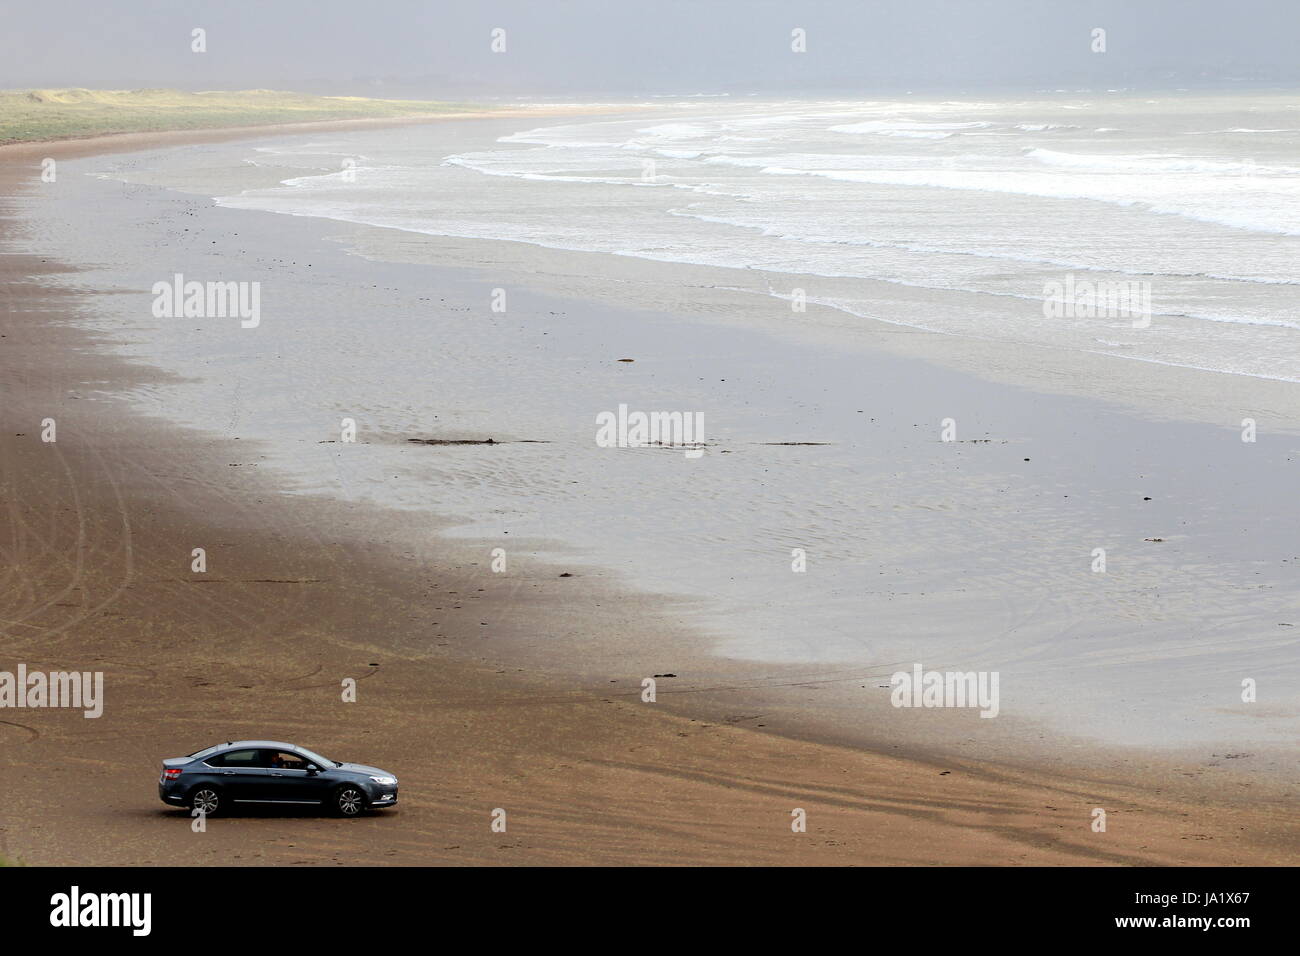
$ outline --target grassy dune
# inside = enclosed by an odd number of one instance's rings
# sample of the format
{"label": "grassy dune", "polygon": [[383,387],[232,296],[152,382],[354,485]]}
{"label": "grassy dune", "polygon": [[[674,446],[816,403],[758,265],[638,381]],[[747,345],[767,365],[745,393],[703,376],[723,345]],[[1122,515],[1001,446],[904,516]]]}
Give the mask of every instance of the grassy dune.
{"label": "grassy dune", "polygon": [[67,89],[0,91],[0,143],[40,141],[129,132],[190,129],[363,118],[386,118],[483,110],[471,104],[430,101],[372,99],[359,97],[327,97],[268,90],[192,92],[153,89],[132,91]]}

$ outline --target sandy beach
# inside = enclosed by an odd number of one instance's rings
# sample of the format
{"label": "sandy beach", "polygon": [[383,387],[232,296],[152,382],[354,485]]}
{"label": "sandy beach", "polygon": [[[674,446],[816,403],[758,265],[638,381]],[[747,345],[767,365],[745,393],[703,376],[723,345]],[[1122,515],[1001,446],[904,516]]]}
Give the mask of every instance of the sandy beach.
{"label": "sandy beach", "polygon": [[[538,432],[518,405],[570,401],[565,389],[627,371],[713,381],[776,364],[770,354],[801,349],[775,329],[780,301],[768,313],[703,269],[639,262],[597,267],[580,252],[539,251],[213,205],[210,197],[282,178],[281,170],[238,170],[215,152],[206,179],[140,160],[172,147],[229,144],[363,130],[355,123],[293,128],[154,134],[0,148],[4,502],[0,665],[105,671],[107,704],[101,719],[55,710],[0,715],[0,855],[32,865],[652,864],[743,865],[1290,865],[1298,858],[1290,709],[1264,711],[1251,753],[1170,735],[1169,747],[1101,745],[1105,720],[1064,732],[1021,713],[989,722],[972,713],[916,716],[890,707],[883,686],[904,657],[792,661],[731,639],[666,570],[655,582],[639,581],[564,539],[563,506],[541,521],[483,518],[512,539],[508,574],[493,572],[487,535],[470,527],[462,484],[553,480],[556,502],[586,492],[594,510],[604,502],[588,471],[564,471],[552,457],[579,433]],[[118,161],[117,178],[68,187],[95,191],[93,234],[152,274],[211,272],[212,245],[255,269],[281,269],[304,315],[343,308],[358,316],[415,308],[437,326],[441,354],[430,384],[465,397],[443,420],[364,436],[348,465],[330,443],[339,409],[322,402],[319,432],[295,446],[258,436],[258,428],[294,425],[235,390],[225,431],[199,427],[173,399],[187,384],[96,325],[129,294],[146,303],[148,284],[104,257],[60,257],[59,209],[40,209],[40,159]],[[1090,487],[1125,494],[1125,509],[1178,487],[1178,451],[1212,458],[1217,399],[1183,387],[1188,369],[1114,377],[1114,401],[1098,402],[1047,361],[1027,384],[1007,350],[881,328],[864,334],[846,371],[897,389],[899,430],[970,404],[1070,415],[1074,433],[1027,451],[1032,418],[998,420],[990,447],[967,446],[961,454],[1000,454],[998,469],[1041,458],[1053,502],[1033,497],[982,518],[981,532],[1000,545],[1037,526],[1067,538],[1084,518],[1064,511],[1070,443],[1122,430],[1134,448],[1169,448],[1157,495],[1130,480],[1148,461],[1136,457]],[[290,739],[330,755],[393,768],[403,781],[401,806],[354,822],[292,814],[219,818],[200,837],[154,793],[160,759],[237,737]],[[749,447],[832,439],[795,414],[764,432],[738,413],[723,422],[715,451],[787,456],[758,462],[744,480],[810,462],[803,448]],[[1246,488],[1209,474],[1151,528],[1176,528],[1182,511],[1221,493],[1224,530],[1238,501],[1285,494],[1291,457],[1276,451]],[[1192,574],[1162,597],[1171,633],[1199,612],[1228,627],[1238,578],[1208,583]],[[1294,422],[1295,386],[1234,378],[1220,407],[1249,405],[1267,425]],[[457,323],[499,283],[511,287],[511,319],[457,338]],[[933,612],[936,630],[981,610],[963,597],[920,610],[881,603],[877,611],[891,627]],[[682,371],[629,330],[633,317],[654,329],[683,326]],[[1113,594],[1114,660],[1126,664],[1124,621],[1150,608]],[[882,476],[936,471],[921,444],[910,459],[882,463]],[[510,116],[439,121],[468,142]],[[1286,529],[1262,517],[1252,547],[1285,549]],[[958,506],[997,491],[983,458]],[[288,468],[288,458],[304,463],[343,490],[328,494]],[[893,486],[882,479],[845,491],[880,507]],[[440,500],[402,476],[439,470]],[[1037,570],[991,571],[1012,594]],[[497,446],[412,446],[408,439],[484,440]],[[309,381],[281,388],[287,404],[306,407]],[[641,701],[641,679],[663,674],[657,704]],[[1153,581],[1168,581],[1166,559],[1141,558]],[[273,339],[286,369],[297,371],[291,339]],[[524,341],[536,360],[503,354],[510,340]],[[357,702],[341,702],[340,681],[357,680]],[[507,833],[489,829],[494,808],[508,811]],[[191,573],[191,550],[206,550],[208,571]],[[44,418],[58,421],[57,442],[40,440]],[[791,832],[794,809],[807,811],[807,832]],[[494,369],[520,378],[509,386],[486,380]],[[427,512],[416,519],[401,494],[419,498]],[[1095,808],[1107,810],[1106,832],[1091,829]],[[1240,544],[1215,525],[1225,556]],[[518,425],[484,435],[483,421]],[[833,491],[835,464],[819,473]]]}

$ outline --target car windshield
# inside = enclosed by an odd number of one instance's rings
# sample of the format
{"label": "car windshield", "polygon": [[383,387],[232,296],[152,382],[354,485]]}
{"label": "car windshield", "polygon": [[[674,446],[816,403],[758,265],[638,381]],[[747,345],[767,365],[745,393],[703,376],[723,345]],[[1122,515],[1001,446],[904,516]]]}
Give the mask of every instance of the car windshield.
{"label": "car windshield", "polygon": [[323,768],[331,766],[341,766],[341,764],[328,759],[305,748],[301,747],[296,747],[297,751],[319,767]]}
{"label": "car windshield", "polygon": [[210,755],[225,745],[225,743],[208,747],[187,756],[197,759],[201,759]]}

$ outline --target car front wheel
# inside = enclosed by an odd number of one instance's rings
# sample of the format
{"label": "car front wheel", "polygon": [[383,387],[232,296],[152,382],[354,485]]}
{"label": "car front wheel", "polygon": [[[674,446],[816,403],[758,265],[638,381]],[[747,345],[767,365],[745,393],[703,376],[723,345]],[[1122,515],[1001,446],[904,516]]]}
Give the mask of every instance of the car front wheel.
{"label": "car front wheel", "polygon": [[333,809],[337,815],[345,817],[359,817],[365,808],[366,803],[364,793],[356,786],[344,786],[335,791],[333,802]]}

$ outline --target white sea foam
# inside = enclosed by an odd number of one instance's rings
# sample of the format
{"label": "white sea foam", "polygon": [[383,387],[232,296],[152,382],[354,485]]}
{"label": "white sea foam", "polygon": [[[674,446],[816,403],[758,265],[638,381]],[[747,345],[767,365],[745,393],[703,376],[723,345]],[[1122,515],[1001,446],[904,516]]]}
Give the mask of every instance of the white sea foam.
{"label": "white sea foam", "polygon": [[839,125],[829,127],[830,131],[849,134],[880,134],[890,136],[903,136],[945,138],[955,132],[963,130],[989,128],[992,124],[985,122],[939,123],[924,123],[872,120],[859,123]]}
{"label": "white sea foam", "polygon": [[1080,169],[1146,173],[1206,173],[1220,175],[1241,175],[1245,174],[1266,175],[1274,174],[1293,175],[1300,174],[1300,167],[1286,166],[1263,166],[1253,162],[1208,160],[1172,155],[1130,155],[1072,154],[1041,148],[1031,148],[1025,153],[1028,157],[1046,164]]}
{"label": "white sea foam", "polygon": [[[931,329],[1022,341],[1061,336],[1014,303],[1041,299],[1043,284],[1069,271],[1105,280],[1148,280],[1164,331],[1115,347],[1118,355],[1277,378],[1281,348],[1300,355],[1291,335],[1297,330],[1296,263],[1300,258],[1300,168],[1293,164],[1300,135],[1281,132],[1283,124],[1240,125],[1197,114],[1172,119],[1166,131],[1126,120],[1124,130],[1106,123],[1108,109],[1081,102],[878,102],[844,102],[674,106],[660,117],[563,123],[507,133],[491,148],[434,157],[417,151],[376,153],[350,176],[334,171],[294,175],[282,187],[223,198],[221,204],[335,218],[428,234],[512,241],[659,261],[758,270],[975,296],[976,310],[923,316],[902,310],[893,320]],[[1274,131],[1245,157],[1181,136],[1186,129]],[[259,147],[259,161],[327,167],[331,142],[319,141],[274,153],[277,147]],[[1210,328],[1256,329],[1257,341],[1215,338]],[[1095,335],[1077,345],[1097,348]]]}

